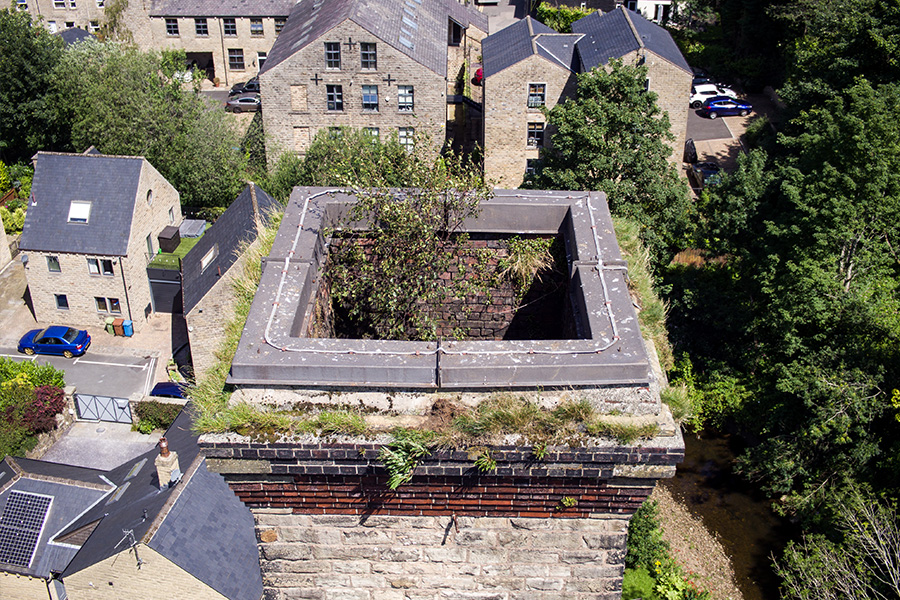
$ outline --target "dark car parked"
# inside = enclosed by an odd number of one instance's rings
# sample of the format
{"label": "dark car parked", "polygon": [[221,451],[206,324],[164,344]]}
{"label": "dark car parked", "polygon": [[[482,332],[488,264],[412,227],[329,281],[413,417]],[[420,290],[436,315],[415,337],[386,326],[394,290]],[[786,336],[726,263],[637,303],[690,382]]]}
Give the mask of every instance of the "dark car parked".
{"label": "dark car parked", "polygon": [[720,116],[732,116],[737,115],[744,116],[750,113],[753,109],[751,105],[731,97],[725,96],[716,96],[706,100],[698,111],[701,116],[707,116],[712,119],[718,118]]}
{"label": "dark car parked", "polygon": [[184,385],[174,382],[158,382],[150,392],[150,396],[173,398],[183,399],[186,398]]}
{"label": "dark car parked", "polygon": [[38,354],[61,355],[67,358],[84,355],[91,343],[90,335],[85,331],[63,326],[51,326],[45,329],[34,329],[25,334],[18,343],[18,351],[30,355]]}
{"label": "dark car parked", "polygon": [[707,162],[701,162],[691,165],[688,171],[688,176],[693,188],[700,189],[710,186],[718,185],[721,181],[721,168],[714,162],[705,161]]}
{"label": "dark car parked", "polygon": [[229,97],[249,93],[260,93],[260,86],[258,77],[254,77],[248,81],[234,84],[234,85],[229,92]]}

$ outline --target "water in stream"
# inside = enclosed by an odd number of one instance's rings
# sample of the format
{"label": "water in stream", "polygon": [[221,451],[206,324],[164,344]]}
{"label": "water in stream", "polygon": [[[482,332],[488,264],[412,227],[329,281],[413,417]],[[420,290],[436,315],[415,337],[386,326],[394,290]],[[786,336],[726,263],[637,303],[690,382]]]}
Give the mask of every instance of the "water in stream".
{"label": "water in stream", "polygon": [[750,485],[732,471],[736,449],[730,445],[734,442],[728,435],[704,435],[699,438],[692,434],[685,434],[686,453],[684,462],[678,466],[676,477],[663,483],[675,499],[683,503],[695,515],[702,519],[706,528],[715,534],[731,557],[737,584],[746,600],[778,600],[778,580],[771,566],[771,555],[778,555],[792,532],[790,524],[772,513],[769,502]]}

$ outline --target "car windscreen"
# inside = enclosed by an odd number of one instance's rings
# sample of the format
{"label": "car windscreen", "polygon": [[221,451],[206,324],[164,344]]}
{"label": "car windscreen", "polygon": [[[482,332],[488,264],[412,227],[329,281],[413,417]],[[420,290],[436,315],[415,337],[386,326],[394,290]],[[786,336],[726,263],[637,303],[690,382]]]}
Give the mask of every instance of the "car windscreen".
{"label": "car windscreen", "polygon": [[67,342],[72,343],[76,340],[80,332],[73,328],[69,328],[63,336],[62,336]]}

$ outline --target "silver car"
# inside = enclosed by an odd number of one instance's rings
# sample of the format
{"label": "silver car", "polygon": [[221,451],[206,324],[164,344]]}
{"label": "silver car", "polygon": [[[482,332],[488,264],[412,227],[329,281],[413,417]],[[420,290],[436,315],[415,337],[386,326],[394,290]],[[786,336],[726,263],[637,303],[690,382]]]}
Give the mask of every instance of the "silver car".
{"label": "silver car", "polygon": [[254,112],[259,111],[261,106],[260,95],[257,93],[253,93],[233,97],[226,101],[225,106],[226,111],[230,111],[234,113],[249,112]]}

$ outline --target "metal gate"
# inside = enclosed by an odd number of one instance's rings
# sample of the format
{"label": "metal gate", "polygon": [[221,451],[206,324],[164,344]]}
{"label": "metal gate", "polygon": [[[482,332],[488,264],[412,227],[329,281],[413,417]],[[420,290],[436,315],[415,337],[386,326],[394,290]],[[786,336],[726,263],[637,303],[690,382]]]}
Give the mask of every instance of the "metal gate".
{"label": "metal gate", "polygon": [[121,398],[75,393],[75,401],[78,419],[96,421],[96,420],[122,423],[132,423],[132,417],[128,398]]}

